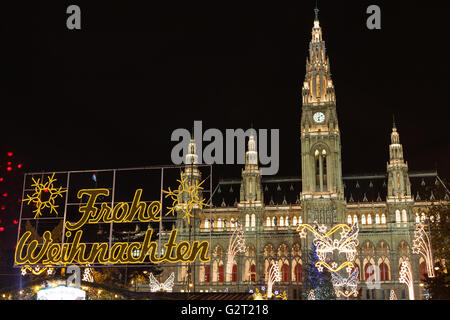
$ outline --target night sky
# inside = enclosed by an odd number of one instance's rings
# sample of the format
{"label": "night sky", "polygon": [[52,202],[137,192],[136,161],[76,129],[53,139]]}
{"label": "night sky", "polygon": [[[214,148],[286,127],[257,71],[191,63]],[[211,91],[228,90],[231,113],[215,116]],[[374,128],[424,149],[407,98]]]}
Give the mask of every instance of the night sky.
{"label": "night sky", "polygon": [[[192,129],[194,120],[203,120],[203,129],[253,128],[280,129],[280,176],[300,176],[300,142],[301,90],[313,23],[315,0],[287,4],[254,2],[237,3],[221,1],[172,3],[168,6],[152,2],[140,3],[99,1],[62,3],[45,1],[34,8],[28,29],[6,9],[3,13],[2,74],[1,152],[12,151],[24,165],[24,172],[111,168],[171,164],[170,151],[176,143],[170,141],[171,132],[178,128]],[[442,1],[320,1],[319,16],[336,90],[338,116],[340,125],[344,174],[385,173],[394,113],[410,171],[437,170],[442,178],[450,178],[449,158],[448,81],[450,66],[446,44],[448,40],[448,9]],[[65,8],[70,4],[79,4],[82,12],[82,31],[67,31]],[[368,30],[366,9],[371,3],[381,6],[382,30]],[[215,179],[240,177],[241,165],[215,166]]]}

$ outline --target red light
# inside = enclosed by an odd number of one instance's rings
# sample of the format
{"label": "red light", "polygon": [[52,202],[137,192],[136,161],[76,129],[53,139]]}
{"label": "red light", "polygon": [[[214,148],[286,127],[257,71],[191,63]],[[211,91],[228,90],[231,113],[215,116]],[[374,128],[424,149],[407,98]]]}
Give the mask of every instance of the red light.
{"label": "red light", "polygon": [[22,166],[22,164],[18,164],[17,167],[20,169]]}
{"label": "red light", "polygon": [[5,210],[5,206],[3,204],[0,208],[1,210]]}
{"label": "red light", "polygon": [[3,197],[7,197],[8,195],[9,194],[5,192],[3,195]]}
{"label": "red light", "polygon": [[5,179],[3,177],[0,177],[0,182],[1,182]]}
{"label": "red light", "polygon": [[13,221],[14,224],[18,224],[18,221],[16,220]]}
{"label": "red light", "polygon": [[50,190],[47,189],[42,190],[46,193]]}
{"label": "red light", "polygon": [[8,152],[7,154],[9,157],[13,156],[13,153],[12,152]]}
{"label": "red light", "polygon": [[4,227],[0,227],[0,232],[3,232],[5,230]]}
{"label": "red light", "polygon": [[12,171],[12,167],[7,167],[7,171]]}
{"label": "red light", "polygon": [[10,166],[11,164],[11,162],[8,162],[7,165]]}

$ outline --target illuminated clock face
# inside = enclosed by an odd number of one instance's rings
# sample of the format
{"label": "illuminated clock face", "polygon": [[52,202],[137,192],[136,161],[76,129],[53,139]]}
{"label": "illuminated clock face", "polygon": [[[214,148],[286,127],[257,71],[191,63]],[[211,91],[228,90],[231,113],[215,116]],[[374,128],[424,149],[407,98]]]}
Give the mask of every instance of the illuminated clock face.
{"label": "illuminated clock face", "polygon": [[325,119],[325,115],[321,112],[318,112],[313,115],[314,122],[315,121],[317,123],[323,123]]}

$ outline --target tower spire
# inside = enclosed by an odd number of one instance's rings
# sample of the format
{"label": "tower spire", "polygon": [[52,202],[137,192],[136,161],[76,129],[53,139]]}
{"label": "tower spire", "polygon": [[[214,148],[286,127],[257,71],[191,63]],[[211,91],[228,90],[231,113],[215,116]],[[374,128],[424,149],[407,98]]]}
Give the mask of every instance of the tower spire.
{"label": "tower spire", "polygon": [[398,129],[396,127],[395,118],[395,114],[393,114],[393,129]]}
{"label": "tower spire", "polygon": [[314,11],[315,13],[315,20],[317,21],[319,20],[318,15],[319,11],[318,7],[318,3],[317,3],[318,1],[316,0],[316,3]]}

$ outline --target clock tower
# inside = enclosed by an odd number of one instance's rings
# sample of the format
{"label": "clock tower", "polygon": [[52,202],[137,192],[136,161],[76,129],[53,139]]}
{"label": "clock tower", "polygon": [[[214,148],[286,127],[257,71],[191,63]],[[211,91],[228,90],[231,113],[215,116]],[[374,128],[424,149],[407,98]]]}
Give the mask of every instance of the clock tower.
{"label": "clock tower", "polygon": [[301,196],[304,222],[311,223],[315,221],[329,225],[345,222],[345,203],[342,179],[341,148],[340,134],[337,117],[335,92],[333,83],[331,79],[330,64],[326,52],[325,43],[322,38],[322,30],[319,23],[318,14],[319,10],[315,8],[315,16],[311,41],[309,45],[309,56],[306,60],[306,73],[302,91],[301,140],[302,184]]}

